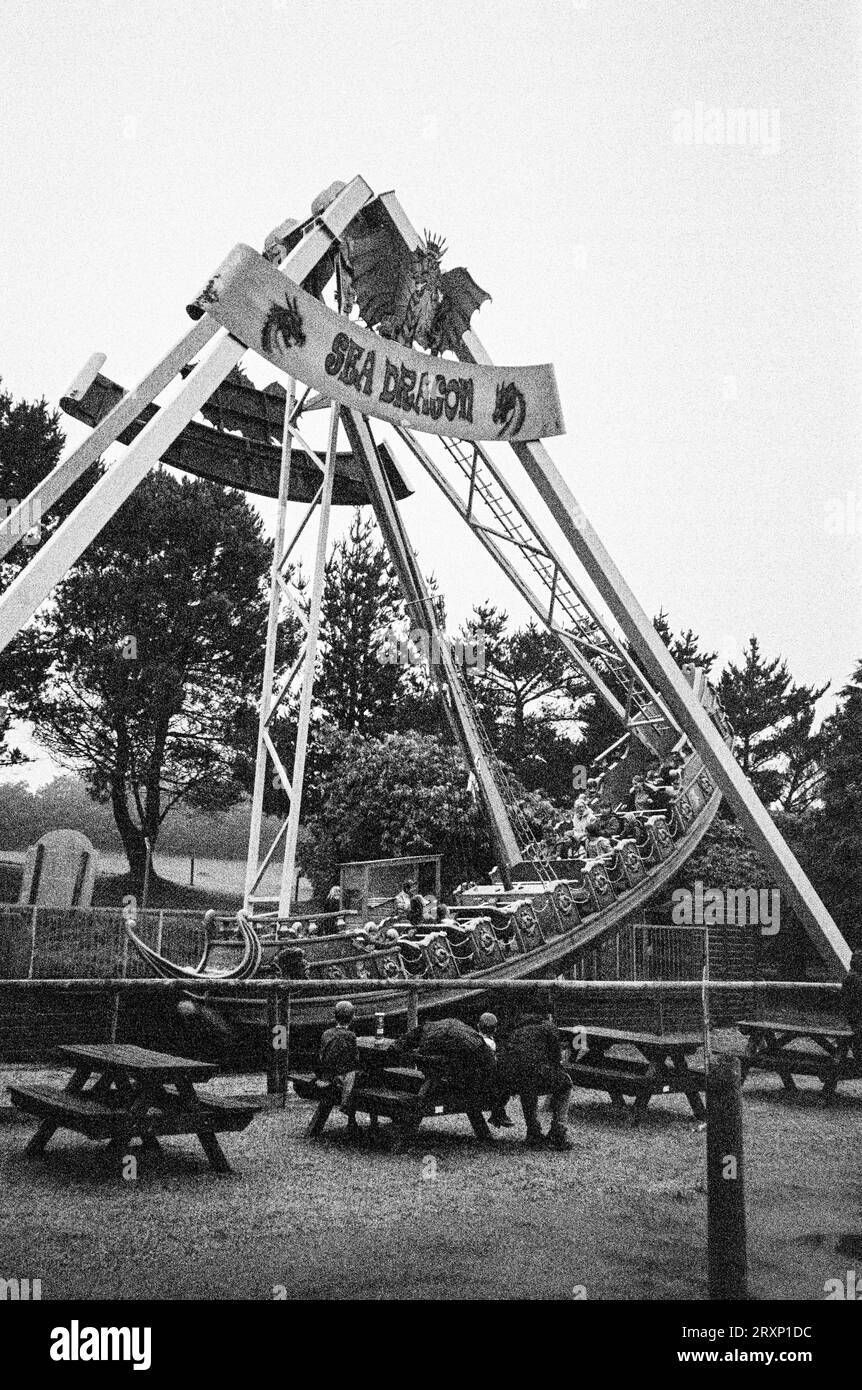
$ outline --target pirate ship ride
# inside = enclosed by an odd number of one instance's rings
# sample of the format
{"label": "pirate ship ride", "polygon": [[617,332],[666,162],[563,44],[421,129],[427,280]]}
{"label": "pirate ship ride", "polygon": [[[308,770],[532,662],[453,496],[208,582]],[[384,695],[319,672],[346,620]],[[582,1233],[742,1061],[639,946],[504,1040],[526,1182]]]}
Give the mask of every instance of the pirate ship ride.
{"label": "pirate ship ride", "polygon": [[[100,374],[104,356],[91,357],[60,404],[93,432],[21,505],[48,508],[112,441],[129,444],[122,466],[109,469],[0,599],[0,651],[154,463],[162,462],[278,500],[244,907],[237,924],[214,935],[197,967],[180,966],[153,949],[127,924],[132,942],[154,972],[188,979],[190,992],[224,1013],[239,1030],[261,1031],[260,1005],[233,988],[219,998],[218,983],[278,969],[291,910],[329,525],[333,505],[371,505],[410,610],[439,659],[428,675],[439,691],[441,715],[463,758],[491,825],[499,880],[463,887],[455,899],[455,924],[366,952],[346,933],[302,942],[304,971],[324,979],[354,979],[463,978],[465,998],[496,978],[585,973],[610,938],[686,861],[726,796],[834,975],[846,965],[847,945],[732,756],[730,731],[703,674],[678,669],[541,442],[564,429],[552,366],[494,366],[471,325],[486,295],[463,267],[441,271],[444,244],[415,231],[394,194],[375,195],[360,177],[325,190],[305,220],[285,222],[267,238],[264,254],[236,246],[188,309],[195,325],[131,393]],[[543,858],[484,732],[447,644],[405,527],[408,458],[421,467],[621,725],[616,774],[621,784],[649,758],[685,749],[682,783],[665,817],[644,817],[604,856],[558,863]],[[313,573],[305,602],[292,591],[285,572],[299,537],[316,522]],[[305,635],[300,655],[287,672],[276,669],[277,633],[285,609],[295,611]],[[286,373],[287,384],[258,391],[234,370],[248,348]],[[298,698],[293,766],[282,765],[271,727],[289,695]],[[272,843],[262,846],[263,790],[275,778],[290,808]],[[304,435],[306,414],[328,411],[327,448],[314,449]],[[281,888],[277,901],[260,895],[263,874],[281,857]],[[404,1007],[363,993],[362,1014]],[[14,512],[0,528],[0,556],[15,542]],[[159,408],[154,399],[178,374],[185,378],[175,397]],[[303,999],[302,1018],[318,1022],[324,1004]],[[553,542],[539,515],[544,506],[563,540]],[[302,503],[302,517],[289,535],[289,506]],[[501,445],[515,454],[516,472],[504,467]],[[422,1007],[436,1009],[442,1002],[423,990]]]}

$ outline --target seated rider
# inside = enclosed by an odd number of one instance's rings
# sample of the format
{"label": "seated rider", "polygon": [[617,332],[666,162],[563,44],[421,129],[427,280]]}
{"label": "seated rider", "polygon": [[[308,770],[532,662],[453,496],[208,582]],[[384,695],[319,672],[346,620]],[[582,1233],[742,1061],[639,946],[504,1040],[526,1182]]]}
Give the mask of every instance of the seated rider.
{"label": "seated rider", "polygon": [[400,915],[405,917],[409,911],[411,899],[413,892],[413,886],[410,879],[406,879],[402,884],[400,891],[396,894],[394,901],[395,910]]}
{"label": "seated rider", "polygon": [[426,906],[424,898],[416,890],[411,897],[409,903],[407,918],[411,926],[414,930],[419,928],[422,924],[424,920]]}

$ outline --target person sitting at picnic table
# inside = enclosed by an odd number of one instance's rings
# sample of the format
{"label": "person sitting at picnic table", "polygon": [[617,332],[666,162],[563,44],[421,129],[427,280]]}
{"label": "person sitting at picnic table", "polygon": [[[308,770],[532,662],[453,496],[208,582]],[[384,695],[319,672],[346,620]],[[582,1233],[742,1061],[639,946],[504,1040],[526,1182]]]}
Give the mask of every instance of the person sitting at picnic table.
{"label": "person sitting at picnic table", "polygon": [[[571,1079],[562,1066],[562,1051],[558,1032],[552,1021],[550,1007],[538,993],[531,997],[510,1033],[498,1062],[500,1084],[508,1087],[510,1092],[518,1094],[526,1126],[526,1143],[531,1146],[548,1145],[561,1150],[572,1148],[567,1128],[567,1117],[573,1088]],[[547,1135],[543,1134],[538,1117],[538,1099],[543,1092],[549,1094],[552,1110],[552,1122]]]}
{"label": "person sitting at picnic table", "polygon": [[848,972],[842,982],[840,998],[842,1011],[853,1032],[852,1049],[854,1061],[858,1066],[862,1066],[862,949],[855,949],[852,953]]}
{"label": "person sitting at picnic table", "polygon": [[316,1062],[315,1073],[319,1080],[326,1082],[339,1082],[341,1089],[341,1109],[349,1114],[348,1105],[355,1083],[358,1066],[358,1048],[354,1025],[355,1008],[350,1001],[342,1000],[336,1003],[334,1010],[334,1024],[323,1033]]}
{"label": "person sitting at picnic table", "polygon": [[[478,1020],[477,1028],[485,1043],[494,1056],[495,1064],[495,1076],[499,1080],[496,1066],[498,1046],[496,1038],[498,1023],[496,1015],[487,1011],[482,1013]],[[494,1103],[489,1115],[489,1123],[497,1128],[508,1128],[513,1127],[513,1122],[509,1117],[506,1110],[506,1104],[508,1100],[508,1092],[501,1088],[494,1098]]]}
{"label": "person sitting at picnic table", "polygon": [[440,1058],[447,1077],[474,1103],[477,1111],[487,1107],[488,1098],[496,1096],[496,1070],[495,1055],[478,1031],[458,1018],[425,1021],[407,1033],[401,1041],[398,1051],[407,1055],[419,1054],[418,1062],[422,1070],[422,1056]]}

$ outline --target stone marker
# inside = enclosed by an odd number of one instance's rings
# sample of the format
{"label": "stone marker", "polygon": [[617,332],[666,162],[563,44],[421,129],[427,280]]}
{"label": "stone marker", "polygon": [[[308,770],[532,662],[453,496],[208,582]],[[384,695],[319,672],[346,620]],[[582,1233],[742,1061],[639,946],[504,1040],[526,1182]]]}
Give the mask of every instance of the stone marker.
{"label": "stone marker", "polygon": [[59,830],[46,833],[27,853],[19,898],[21,904],[60,907],[90,907],[97,868],[97,856],[92,844],[86,836],[73,830]]}

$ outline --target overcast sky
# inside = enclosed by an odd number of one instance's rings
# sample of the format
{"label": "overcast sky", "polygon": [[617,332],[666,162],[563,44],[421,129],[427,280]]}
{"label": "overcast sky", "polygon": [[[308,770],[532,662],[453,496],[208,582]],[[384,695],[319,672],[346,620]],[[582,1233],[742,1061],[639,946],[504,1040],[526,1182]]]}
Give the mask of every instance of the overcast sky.
{"label": "overcast sky", "polygon": [[[189,327],[182,308],[238,240],[261,246],[267,230],[288,216],[306,217],[313,197],[334,179],[361,173],[376,191],[394,188],[414,224],[446,235],[448,265],[465,264],[492,296],[473,324],[497,362],[554,362],[569,433],[549,446],[582,505],[649,614],[665,606],[675,627],[692,626],[725,657],[737,658],[752,631],[768,655],[783,654],[797,679],[843,685],[862,654],[862,475],[860,471],[860,6],[835,0],[554,0],[439,0],[433,5],[319,0],[0,0],[0,188],[0,375],[13,394],[56,400],[93,350],[109,354],[105,371],[128,387]],[[436,572],[455,622],[487,596],[522,614],[499,573],[415,468],[407,466],[418,493],[403,508],[425,568]],[[760,113],[731,144],[723,113],[739,109]],[[269,381],[274,370],[258,360],[254,380]],[[77,444],[86,431],[67,421],[68,440]]]}

